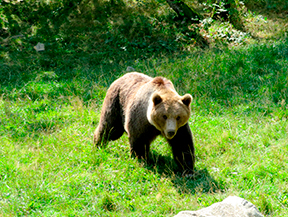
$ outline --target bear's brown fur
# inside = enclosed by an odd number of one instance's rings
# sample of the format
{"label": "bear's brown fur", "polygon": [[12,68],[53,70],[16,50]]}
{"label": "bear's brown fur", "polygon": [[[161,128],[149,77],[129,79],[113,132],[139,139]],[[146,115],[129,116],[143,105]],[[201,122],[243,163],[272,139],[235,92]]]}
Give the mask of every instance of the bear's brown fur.
{"label": "bear's brown fur", "polygon": [[121,137],[125,130],[128,134],[131,154],[139,158],[148,159],[148,155],[151,142],[159,135],[161,134],[165,137],[172,148],[173,156],[175,161],[182,169],[193,171],[195,160],[194,148],[191,131],[188,122],[190,115],[190,104],[192,100],[191,95],[187,94],[181,97],[175,90],[173,84],[165,78],[161,77],[152,78],[140,73],[135,72],[126,74],[112,83],[105,97],[101,113],[99,124],[94,134],[94,142],[97,146],[110,140],[115,140]]}

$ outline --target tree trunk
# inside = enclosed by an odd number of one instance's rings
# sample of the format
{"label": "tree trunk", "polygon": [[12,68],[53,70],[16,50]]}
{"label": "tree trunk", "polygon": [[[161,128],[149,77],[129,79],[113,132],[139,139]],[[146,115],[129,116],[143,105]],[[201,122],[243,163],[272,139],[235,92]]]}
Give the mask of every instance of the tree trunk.
{"label": "tree trunk", "polygon": [[230,23],[237,29],[242,31],[244,30],[244,26],[242,21],[238,10],[237,9],[237,4],[235,0],[225,0],[228,1],[229,9],[228,8],[229,12],[229,16],[230,14],[229,19]]}
{"label": "tree trunk", "polygon": [[[243,30],[244,28],[243,24],[238,11],[237,9],[237,5],[235,1],[236,0],[216,0],[215,4],[220,5],[220,2],[224,3],[224,5],[225,11],[223,11],[213,14],[213,18],[216,19],[224,19],[225,21],[229,21],[236,29]],[[216,8],[213,9],[216,10]]]}
{"label": "tree trunk", "polygon": [[192,23],[199,23],[199,21],[201,18],[201,17],[196,11],[192,9],[186,4],[180,0],[166,0],[169,5],[177,14],[179,18],[184,19],[188,19],[186,20]]}
{"label": "tree trunk", "polygon": [[188,29],[188,26],[187,24],[196,23],[200,23],[200,21],[202,18],[197,12],[192,9],[186,4],[183,1],[179,0],[166,0],[166,1],[169,5],[177,14],[179,19],[183,20],[187,22],[186,25],[187,25],[184,29],[182,25],[182,32],[182,33],[186,35],[190,35],[190,37],[195,39],[197,44],[201,47],[204,48],[208,47],[209,46],[208,42],[199,32],[199,30],[195,29],[191,32],[192,31]]}

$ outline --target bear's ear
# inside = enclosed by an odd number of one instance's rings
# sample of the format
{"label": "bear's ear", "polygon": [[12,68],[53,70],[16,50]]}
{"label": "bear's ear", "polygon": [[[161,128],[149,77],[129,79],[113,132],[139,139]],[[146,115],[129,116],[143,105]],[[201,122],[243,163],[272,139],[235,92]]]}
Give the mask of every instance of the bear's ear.
{"label": "bear's ear", "polygon": [[162,99],[160,95],[156,93],[154,93],[152,97],[152,99],[154,106],[155,106],[162,102]]}
{"label": "bear's ear", "polygon": [[192,102],[192,96],[190,94],[186,94],[182,97],[182,101],[185,105],[189,107],[191,102]]}

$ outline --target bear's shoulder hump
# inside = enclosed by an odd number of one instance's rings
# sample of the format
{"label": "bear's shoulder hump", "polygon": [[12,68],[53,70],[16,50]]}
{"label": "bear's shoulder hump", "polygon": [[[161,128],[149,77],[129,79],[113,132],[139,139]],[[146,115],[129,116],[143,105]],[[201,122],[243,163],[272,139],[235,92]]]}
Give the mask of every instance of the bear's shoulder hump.
{"label": "bear's shoulder hump", "polygon": [[172,85],[171,81],[168,80],[168,79],[161,77],[155,77],[152,81],[153,84],[157,86],[170,86]]}

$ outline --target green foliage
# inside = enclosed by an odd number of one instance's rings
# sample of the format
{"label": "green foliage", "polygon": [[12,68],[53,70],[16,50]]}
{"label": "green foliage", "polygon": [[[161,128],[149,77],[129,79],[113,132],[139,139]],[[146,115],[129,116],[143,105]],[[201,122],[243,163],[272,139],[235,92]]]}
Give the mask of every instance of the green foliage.
{"label": "green foliage", "polygon": [[245,4],[249,7],[253,7],[252,8],[257,10],[258,9],[266,10],[274,12],[283,12],[287,11],[288,7],[288,1],[286,0],[250,0],[244,0]]}

